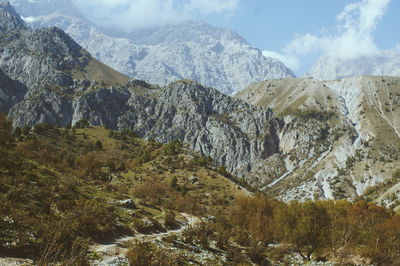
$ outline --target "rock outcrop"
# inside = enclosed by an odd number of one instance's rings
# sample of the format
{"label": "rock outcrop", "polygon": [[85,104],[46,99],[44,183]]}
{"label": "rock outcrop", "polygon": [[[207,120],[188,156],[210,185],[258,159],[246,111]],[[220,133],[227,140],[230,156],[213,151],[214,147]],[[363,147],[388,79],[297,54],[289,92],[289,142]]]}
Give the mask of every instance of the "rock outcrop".
{"label": "rock outcrop", "polygon": [[109,127],[134,130],[138,135],[148,139],[153,139],[165,143],[176,139],[188,144],[193,149],[204,155],[213,158],[217,163],[225,165],[229,171],[241,176],[253,169],[252,165],[266,159],[277,152],[279,147],[279,140],[278,136],[279,124],[270,109],[254,107],[239,100],[233,99],[211,88],[203,86],[196,82],[184,80],[172,83],[165,87],[147,95],[140,95],[132,89],[122,89],[106,88],[89,92],[73,101],[74,112],[73,117],[74,122],[85,119],[94,125],[105,125]]}
{"label": "rock outcrop", "polygon": [[2,35],[6,35],[12,32],[17,30],[26,29],[27,27],[21,18],[16,12],[13,6],[7,1],[0,0],[0,7],[4,11],[0,13],[0,34]]}

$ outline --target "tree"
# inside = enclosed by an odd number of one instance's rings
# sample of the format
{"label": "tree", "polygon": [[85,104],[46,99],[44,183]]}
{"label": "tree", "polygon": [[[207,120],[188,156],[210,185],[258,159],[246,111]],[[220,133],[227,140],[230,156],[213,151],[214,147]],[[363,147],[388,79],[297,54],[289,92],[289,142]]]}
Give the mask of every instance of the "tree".
{"label": "tree", "polygon": [[21,137],[22,133],[22,131],[20,127],[16,127],[14,130],[14,134],[17,138],[20,137]]}
{"label": "tree", "polygon": [[100,150],[103,149],[103,146],[101,141],[99,140],[96,141],[94,146],[96,150]]}
{"label": "tree", "polygon": [[164,151],[166,155],[176,155],[180,153],[181,151],[182,144],[181,143],[179,140],[174,140],[165,145],[164,150]]}
{"label": "tree", "polygon": [[260,193],[253,197],[241,196],[237,197],[231,209],[230,216],[230,220],[232,224],[239,228],[240,231],[248,231],[257,241],[261,241],[265,243],[271,243],[275,242],[275,231],[273,219],[274,209],[280,207],[279,202]]}
{"label": "tree", "polygon": [[276,214],[276,221],[278,230],[282,232],[282,237],[283,241],[293,246],[296,251],[304,260],[310,261],[312,255],[316,252],[320,251],[329,244],[327,240],[328,236],[329,222],[329,217],[325,208],[319,206],[313,202],[306,202],[302,203],[296,202],[292,202],[285,208],[279,208]]}
{"label": "tree", "polygon": [[12,130],[12,123],[5,115],[0,113],[0,147],[8,146],[7,145],[7,144],[13,141]]}
{"label": "tree", "polygon": [[388,219],[382,223],[376,225],[372,232],[372,236],[369,242],[365,251],[365,255],[371,257],[373,260],[375,262],[382,265],[399,265],[400,261],[400,215],[395,215]]}
{"label": "tree", "polygon": [[216,172],[221,175],[230,178],[228,177],[232,177],[231,176],[224,165],[221,165],[221,166],[217,168]]}
{"label": "tree", "polygon": [[392,174],[392,178],[396,183],[400,178],[400,169],[396,169]]}
{"label": "tree", "polygon": [[84,128],[88,128],[90,127],[90,123],[85,119],[82,119],[78,121],[74,126],[74,128],[78,128],[79,130],[79,128],[83,129]]}
{"label": "tree", "polygon": [[176,188],[177,186],[178,181],[176,176],[172,177],[172,178],[170,182],[170,186],[173,188]]}
{"label": "tree", "polygon": [[26,136],[30,133],[31,129],[29,126],[25,126],[23,127],[22,128],[22,134]]}
{"label": "tree", "polygon": [[164,225],[168,228],[173,228],[177,225],[176,216],[174,212],[175,211],[169,210],[164,214]]}
{"label": "tree", "polygon": [[78,167],[82,170],[82,174],[85,176],[93,177],[97,178],[102,176],[102,171],[101,173],[102,165],[102,164],[98,159],[96,152],[90,152],[86,154],[81,156],[82,157],[77,158],[76,163]]}

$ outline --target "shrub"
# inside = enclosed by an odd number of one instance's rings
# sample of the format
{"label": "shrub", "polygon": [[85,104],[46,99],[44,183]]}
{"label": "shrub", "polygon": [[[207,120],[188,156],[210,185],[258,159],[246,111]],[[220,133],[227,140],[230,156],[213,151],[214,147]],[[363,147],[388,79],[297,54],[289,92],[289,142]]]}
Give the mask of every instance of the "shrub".
{"label": "shrub", "polygon": [[82,129],[85,128],[89,128],[90,126],[90,122],[89,124],[88,120],[84,119],[81,119],[81,120],[76,123],[75,122],[74,128]]}
{"label": "shrub", "polygon": [[146,242],[136,242],[129,245],[128,251],[126,255],[129,261],[130,265],[141,266],[166,266],[185,265],[183,258],[177,254],[175,254],[171,251],[164,249],[160,248],[156,245],[152,243]]}
{"label": "shrub", "polygon": [[164,153],[167,155],[176,155],[180,153],[181,151],[182,145],[180,141],[178,140],[173,140],[164,146]]}
{"label": "shrub", "polygon": [[10,120],[9,121],[5,115],[0,113],[0,147],[3,147],[10,143],[12,140],[13,142],[13,137],[11,133],[12,131],[12,123]]}
{"label": "shrub", "polygon": [[168,228],[177,228],[175,227],[179,226],[176,220],[176,217],[174,211],[170,210],[167,210],[164,216],[164,226],[166,226]]}
{"label": "shrub", "polygon": [[230,177],[231,177],[230,173],[226,170],[226,167],[222,165],[223,166],[218,167],[216,171],[217,173],[221,175],[229,178]]}
{"label": "shrub", "polygon": [[94,145],[95,150],[102,150],[103,148],[102,142],[99,140],[97,140]]}
{"label": "shrub", "polygon": [[33,131],[36,134],[43,134],[47,131],[53,128],[53,126],[47,123],[40,123],[42,124],[38,124],[34,126]]}
{"label": "shrub", "polygon": [[170,186],[173,188],[177,188],[177,185],[178,181],[176,176],[172,177],[172,178],[170,182]]}
{"label": "shrub", "polygon": [[396,180],[394,181],[400,180],[400,169],[396,169],[392,174],[392,179]]}

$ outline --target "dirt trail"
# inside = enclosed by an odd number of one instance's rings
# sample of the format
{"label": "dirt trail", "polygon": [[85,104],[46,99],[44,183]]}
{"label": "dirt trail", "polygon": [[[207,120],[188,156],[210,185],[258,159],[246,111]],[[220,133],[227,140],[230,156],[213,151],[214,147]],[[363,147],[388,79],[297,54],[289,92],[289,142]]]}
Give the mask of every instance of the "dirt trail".
{"label": "dirt trail", "polygon": [[159,238],[174,234],[181,234],[184,230],[190,226],[193,226],[197,224],[201,221],[199,218],[185,213],[180,214],[186,219],[186,223],[182,225],[179,229],[173,230],[169,230],[165,232],[150,234],[137,234],[133,236],[128,236],[119,238],[115,240],[109,244],[95,244],[91,246],[91,251],[96,253],[103,258],[99,260],[92,261],[91,265],[119,265],[121,261],[126,260],[124,255],[127,251],[126,244],[129,242],[137,240],[140,241],[150,241]]}

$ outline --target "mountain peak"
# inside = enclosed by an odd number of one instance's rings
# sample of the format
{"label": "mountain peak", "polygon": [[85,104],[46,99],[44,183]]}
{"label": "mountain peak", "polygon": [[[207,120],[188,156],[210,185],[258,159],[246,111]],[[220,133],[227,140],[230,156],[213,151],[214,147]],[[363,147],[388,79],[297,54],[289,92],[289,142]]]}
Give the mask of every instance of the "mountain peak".
{"label": "mountain peak", "polygon": [[0,0],[0,34],[6,33],[7,32],[19,30],[23,30],[27,28],[24,22],[21,18],[17,13],[13,6],[11,5],[9,1],[2,1]]}
{"label": "mountain peak", "polygon": [[235,31],[216,27],[203,22],[187,21],[183,23],[129,33],[118,32],[118,30],[101,28],[89,22],[75,11],[73,4],[67,5],[68,0],[49,0],[47,5],[45,0],[12,0],[17,10],[27,21],[31,20],[32,28],[38,28],[52,26],[57,26],[61,28],[98,59],[102,62],[132,78],[138,79],[162,86],[176,80],[187,79],[195,80],[205,85],[215,88],[227,94],[232,94],[254,82],[270,79],[294,77],[293,73],[281,61],[263,56],[261,50],[254,48]]}

